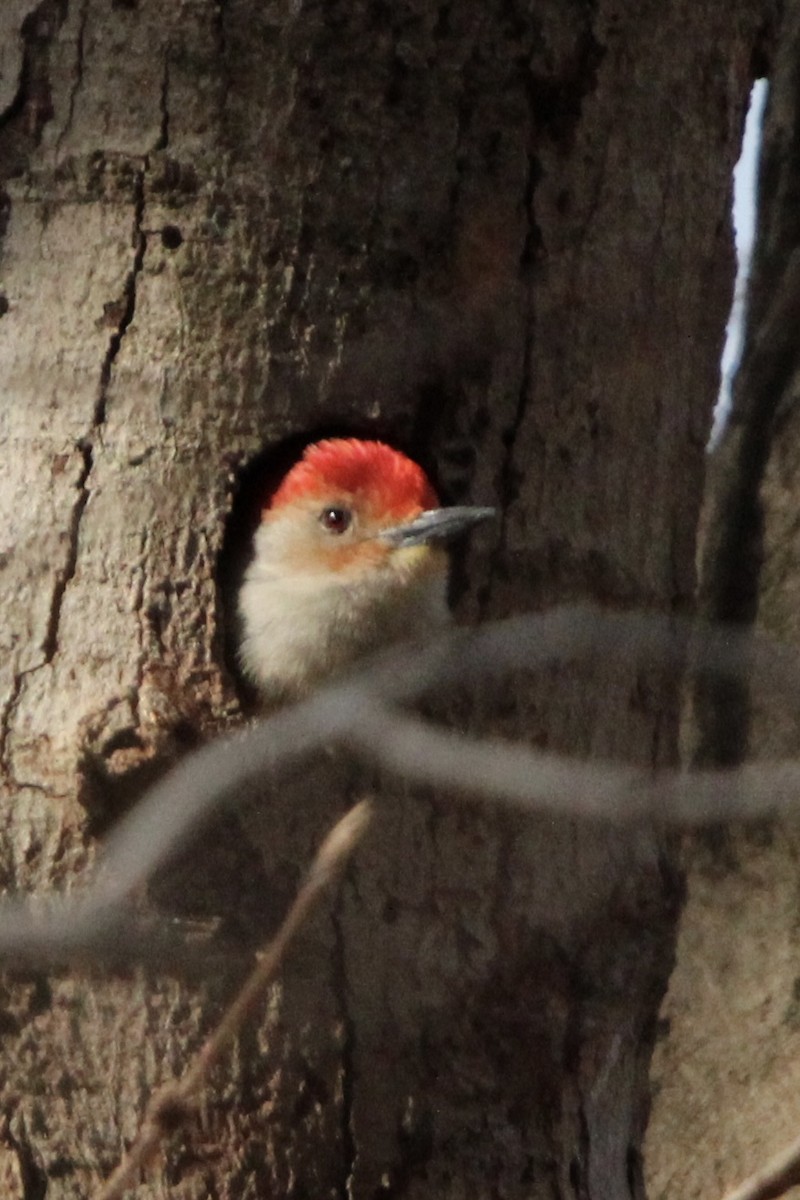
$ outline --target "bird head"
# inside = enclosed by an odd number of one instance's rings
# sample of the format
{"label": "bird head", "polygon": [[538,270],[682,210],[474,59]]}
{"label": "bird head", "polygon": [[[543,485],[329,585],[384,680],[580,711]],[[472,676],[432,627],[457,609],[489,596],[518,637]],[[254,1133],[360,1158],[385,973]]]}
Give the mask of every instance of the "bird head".
{"label": "bird head", "polygon": [[254,557],[239,598],[243,625],[242,660],[248,674],[267,692],[282,678],[289,693],[304,690],[304,683],[317,683],[364,652],[441,624],[447,617],[445,597],[448,562],[444,542],[494,514],[492,508],[442,507],[423,469],[404,454],[381,442],[356,439],[331,439],[312,444],[282,480],[265,505],[256,538]]}

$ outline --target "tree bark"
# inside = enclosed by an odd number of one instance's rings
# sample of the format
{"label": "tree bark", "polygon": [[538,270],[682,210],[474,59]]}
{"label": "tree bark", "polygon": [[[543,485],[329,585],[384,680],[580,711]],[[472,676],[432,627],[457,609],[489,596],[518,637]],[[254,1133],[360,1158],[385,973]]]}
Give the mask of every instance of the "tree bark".
{"label": "tree bark", "polygon": [[[0,166],[2,439],[7,459],[0,490],[4,529],[0,747],[3,783],[0,879],[9,891],[74,886],[106,830],[168,764],[248,711],[226,644],[238,549],[256,493],[250,464],[290,435],[349,429],[392,439],[424,461],[447,500],[499,504],[503,519],[478,537],[456,573],[457,613],[468,621],[584,596],[610,606],[691,611],[705,444],[732,281],[728,194],[765,5],[503,3],[187,3],[44,0],[6,5],[0,18]],[[334,902],[312,925],[192,1127],[136,1191],[142,1197],[622,1197],[642,1195],[640,1146],[648,1107],[647,1070],[659,1002],[670,970],[681,884],[668,847],[651,831],[628,832],[466,808],[381,779],[379,820]],[[7,1170],[19,1196],[84,1197],[113,1168],[157,1085],[180,1071],[237,981],[237,966],[200,984],[168,970],[8,975],[2,988],[4,1059],[0,1089]],[[298,784],[270,791],[220,822],[158,878],[143,906],[213,932],[208,942],[253,946],[273,928],[318,840],[359,785],[347,766],[324,759]],[[578,755],[621,755],[650,766],[675,761],[679,710],[676,683],[615,663],[518,682],[513,706],[491,700],[489,724]]]}
{"label": "tree bark", "polygon": [[[793,816],[785,821],[756,823],[713,832],[692,845],[688,855],[688,899],[677,948],[677,964],[663,1012],[664,1037],[654,1061],[658,1093],[647,1146],[654,1196],[698,1197],[723,1192],[762,1167],[797,1134],[798,998],[797,822]],[[703,606],[709,616],[746,623],[788,645],[798,645],[797,498],[798,494],[797,327],[800,310],[798,168],[800,15],[796,5],[787,5],[774,31],[775,56],[760,66],[770,83],[759,174],[758,231],[748,302],[746,347],[736,381],[732,418],[709,474],[707,529],[702,572]],[[796,758],[798,723],[789,698],[746,687],[716,689],[704,698],[700,753],[706,758],[731,764],[747,758]]]}

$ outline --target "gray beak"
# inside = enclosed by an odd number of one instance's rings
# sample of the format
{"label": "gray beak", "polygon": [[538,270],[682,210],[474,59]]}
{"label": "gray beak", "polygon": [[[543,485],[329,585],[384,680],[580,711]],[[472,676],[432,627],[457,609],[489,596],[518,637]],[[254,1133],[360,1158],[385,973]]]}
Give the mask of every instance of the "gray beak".
{"label": "gray beak", "polygon": [[490,507],[453,506],[423,512],[412,521],[382,531],[380,537],[398,547],[409,547],[433,541],[449,539],[462,533],[479,523],[495,516],[496,510]]}

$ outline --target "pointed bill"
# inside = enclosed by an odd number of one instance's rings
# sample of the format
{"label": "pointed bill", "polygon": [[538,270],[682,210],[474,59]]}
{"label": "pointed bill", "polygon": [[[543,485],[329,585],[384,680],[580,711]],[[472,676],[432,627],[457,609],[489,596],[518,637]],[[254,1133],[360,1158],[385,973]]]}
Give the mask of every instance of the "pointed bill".
{"label": "pointed bill", "polygon": [[433,541],[449,539],[463,533],[479,523],[492,518],[496,515],[496,509],[488,507],[454,506],[425,511],[409,522],[388,528],[381,533],[381,538],[398,547],[408,547]]}

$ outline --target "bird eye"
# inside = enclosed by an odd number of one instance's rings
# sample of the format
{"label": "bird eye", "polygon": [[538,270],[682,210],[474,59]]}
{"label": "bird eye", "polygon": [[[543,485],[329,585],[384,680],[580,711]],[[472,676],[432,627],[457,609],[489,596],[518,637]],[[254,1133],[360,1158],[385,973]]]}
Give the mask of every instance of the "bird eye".
{"label": "bird eye", "polygon": [[320,521],[323,527],[329,532],[335,534],[342,534],[350,527],[352,520],[352,512],[347,508],[331,506],[324,509],[320,515]]}

